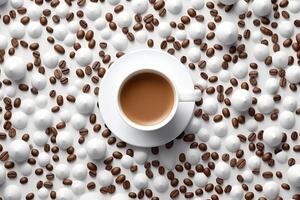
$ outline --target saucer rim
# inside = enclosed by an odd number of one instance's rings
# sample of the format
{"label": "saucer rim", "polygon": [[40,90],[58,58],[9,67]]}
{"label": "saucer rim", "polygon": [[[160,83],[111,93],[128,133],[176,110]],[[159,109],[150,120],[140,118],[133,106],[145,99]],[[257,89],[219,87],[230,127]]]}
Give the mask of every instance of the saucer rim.
{"label": "saucer rim", "polygon": [[[118,65],[122,65],[122,62],[126,61],[126,57],[135,56],[139,57],[139,54],[150,53],[155,56],[164,56],[163,60],[167,58],[170,60],[168,61],[176,62],[177,70],[185,71],[185,74],[181,74],[182,78],[185,79],[183,87],[186,89],[193,89],[194,85],[193,81],[191,76],[183,64],[181,63],[174,57],[165,52],[159,50],[153,49],[142,49],[138,50],[135,50],[125,54],[114,62],[107,70],[105,75],[101,81],[100,86],[100,91],[98,97],[99,107],[103,121],[112,132],[116,136],[120,139],[128,144],[139,147],[149,147],[160,146],[165,144],[173,140],[181,134],[184,130],[188,124],[192,117],[194,108],[195,106],[194,102],[179,102],[178,107],[178,111],[174,115],[173,119],[168,123],[164,126],[171,126],[168,128],[172,128],[176,123],[180,123],[180,131],[169,130],[173,134],[166,134],[167,130],[161,130],[165,127],[155,130],[151,131],[144,131],[136,129],[128,124],[124,121],[119,113],[114,114],[116,118],[115,122],[108,120],[107,114],[103,109],[102,103],[107,101],[107,95],[103,94],[105,90],[103,85],[111,79],[110,74],[112,70],[115,70]],[[149,139],[149,135],[151,135],[151,138],[155,138],[157,142],[146,140],[135,142],[136,140],[132,138],[134,134],[139,137],[142,134]],[[183,113],[184,113],[186,119],[184,124],[182,124],[182,121],[173,121],[177,115],[177,118],[182,117]],[[112,130],[117,129],[116,126],[120,126],[121,122],[127,130]],[[126,77],[123,73],[123,75],[118,74],[118,79],[121,75],[122,82]],[[179,85],[178,77],[173,85]],[[112,109],[119,110],[114,106],[110,106]],[[162,133],[159,140],[157,134]],[[117,81],[112,83],[117,87]],[[111,125],[115,123],[120,123],[118,125]],[[113,105],[118,101],[113,101]],[[116,122],[121,118],[122,121]],[[131,68],[135,69],[138,67],[133,67]],[[170,71],[168,68],[167,70],[169,73]],[[117,91],[113,92],[117,94]],[[188,110],[189,114],[186,114]],[[100,97],[104,96],[104,98]],[[118,133],[120,132],[124,134]]]}

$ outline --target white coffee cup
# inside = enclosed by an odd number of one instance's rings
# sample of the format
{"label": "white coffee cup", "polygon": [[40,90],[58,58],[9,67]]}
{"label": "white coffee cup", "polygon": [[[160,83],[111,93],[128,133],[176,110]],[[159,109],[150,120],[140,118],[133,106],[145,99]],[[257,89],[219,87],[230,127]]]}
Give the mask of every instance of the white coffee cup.
{"label": "white coffee cup", "polygon": [[[189,91],[180,91],[176,88],[174,83],[172,82],[170,77],[169,77],[161,71],[147,68],[143,68],[135,71],[131,73],[121,81],[121,83],[118,88],[119,88],[117,102],[119,112],[122,118],[127,124],[136,129],[144,131],[151,131],[159,129],[163,127],[169,123],[172,120],[178,109],[178,106],[180,102],[192,102],[196,101],[200,99],[202,95],[201,91],[197,89]],[[137,75],[143,73],[147,73],[153,73],[159,75],[165,79],[167,81],[168,81],[172,88],[174,96],[173,106],[171,110],[167,116],[161,121],[155,124],[151,125],[142,125],[135,122],[128,118],[124,112],[121,106],[120,99],[120,94],[122,90],[123,85],[130,79]]]}

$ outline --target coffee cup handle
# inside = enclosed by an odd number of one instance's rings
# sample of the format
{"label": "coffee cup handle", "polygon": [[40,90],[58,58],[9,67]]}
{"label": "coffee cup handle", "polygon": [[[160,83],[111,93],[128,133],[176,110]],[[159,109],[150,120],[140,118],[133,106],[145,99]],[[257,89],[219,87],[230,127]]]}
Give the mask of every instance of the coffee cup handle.
{"label": "coffee cup handle", "polygon": [[192,91],[180,91],[179,94],[179,102],[192,102],[200,100],[202,96],[202,92],[199,90],[194,90]]}

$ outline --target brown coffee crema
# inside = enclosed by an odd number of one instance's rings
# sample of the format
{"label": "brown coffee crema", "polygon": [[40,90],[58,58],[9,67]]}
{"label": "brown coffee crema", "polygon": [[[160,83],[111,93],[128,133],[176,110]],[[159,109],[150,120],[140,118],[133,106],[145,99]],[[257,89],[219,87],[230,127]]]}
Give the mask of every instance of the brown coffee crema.
{"label": "brown coffee crema", "polygon": [[120,105],[123,112],[131,121],[140,125],[148,126],[157,124],[164,120],[170,113],[173,107],[175,101],[173,88],[167,79],[160,75],[155,73],[150,72],[138,73],[140,74],[135,75],[127,80],[122,87],[120,93]]}

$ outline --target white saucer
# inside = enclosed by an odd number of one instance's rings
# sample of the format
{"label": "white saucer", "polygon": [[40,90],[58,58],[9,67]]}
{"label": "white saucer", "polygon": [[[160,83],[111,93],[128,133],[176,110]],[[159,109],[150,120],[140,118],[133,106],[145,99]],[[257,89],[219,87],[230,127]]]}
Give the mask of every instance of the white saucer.
{"label": "white saucer", "polygon": [[164,52],[158,50],[144,49],[142,50],[134,51],[126,54],[114,62],[112,66],[107,71],[100,84],[99,103],[99,107],[104,121],[111,131],[122,140],[131,145],[142,147],[151,147],[163,145],[176,138],[187,126],[192,116],[195,104],[192,102],[180,102],[178,109],[173,119],[165,126],[160,129],[152,131],[143,131],[135,129],[126,123],[119,114],[117,106],[118,88],[125,77],[143,66],[153,70],[158,69],[169,77],[179,91],[194,90],[194,85],[191,77],[186,67],[179,62],[176,58]]}

